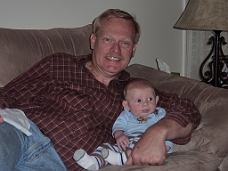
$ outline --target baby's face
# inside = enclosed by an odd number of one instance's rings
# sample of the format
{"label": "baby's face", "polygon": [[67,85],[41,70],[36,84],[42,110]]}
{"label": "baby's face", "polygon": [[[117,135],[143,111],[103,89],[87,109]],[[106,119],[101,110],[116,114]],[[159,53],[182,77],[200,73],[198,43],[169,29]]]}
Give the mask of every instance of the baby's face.
{"label": "baby's face", "polygon": [[126,98],[128,109],[129,110],[136,116],[143,117],[147,117],[147,116],[155,111],[157,102],[159,97],[154,95],[154,90],[150,88],[144,88],[142,89],[136,88],[134,89],[129,90]]}

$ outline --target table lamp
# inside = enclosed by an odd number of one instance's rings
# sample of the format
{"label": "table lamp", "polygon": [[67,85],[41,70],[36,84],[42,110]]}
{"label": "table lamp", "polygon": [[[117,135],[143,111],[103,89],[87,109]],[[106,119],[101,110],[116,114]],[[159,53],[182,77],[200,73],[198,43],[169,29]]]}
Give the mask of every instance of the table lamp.
{"label": "table lamp", "polygon": [[[208,55],[202,63],[200,67],[199,72],[201,78],[203,82],[209,83],[217,87],[222,87],[226,88],[228,84],[228,76],[226,72],[222,69],[228,65],[228,59],[226,55],[224,55],[222,48],[222,44],[226,44],[224,37],[220,35],[222,31],[228,31],[228,0],[189,0],[187,5],[185,9],[180,17],[176,23],[175,22],[174,28],[188,30],[213,31],[214,35],[210,37],[208,43],[212,46],[211,50]],[[203,69],[206,63],[208,63],[208,69],[204,73]]]}

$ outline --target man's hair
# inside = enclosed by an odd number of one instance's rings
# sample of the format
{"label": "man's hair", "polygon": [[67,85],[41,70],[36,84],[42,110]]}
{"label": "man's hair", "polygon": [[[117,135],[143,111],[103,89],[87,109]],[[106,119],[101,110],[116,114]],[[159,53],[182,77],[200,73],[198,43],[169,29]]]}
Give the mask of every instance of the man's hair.
{"label": "man's hair", "polygon": [[127,92],[132,89],[139,88],[139,89],[146,88],[151,88],[154,92],[154,96],[156,96],[155,89],[152,83],[149,81],[145,79],[139,78],[134,78],[130,80],[125,87],[123,92],[125,100],[126,98]]}
{"label": "man's hair", "polygon": [[138,43],[140,36],[141,32],[139,23],[136,20],[133,16],[126,12],[119,9],[109,9],[105,11],[97,17],[94,20],[92,24],[92,30],[93,34],[97,34],[101,26],[102,22],[102,20],[112,18],[121,18],[127,20],[132,21],[132,22],[134,26],[135,33],[134,44]]}

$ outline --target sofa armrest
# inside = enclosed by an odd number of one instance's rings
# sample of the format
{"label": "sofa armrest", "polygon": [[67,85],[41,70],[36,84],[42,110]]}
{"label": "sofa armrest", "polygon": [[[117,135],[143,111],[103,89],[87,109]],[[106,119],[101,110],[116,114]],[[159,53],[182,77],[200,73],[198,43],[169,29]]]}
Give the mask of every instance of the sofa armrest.
{"label": "sofa armrest", "polygon": [[228,148],[227,144],[228,140],[228,123],[227,125],[228,117],[227,107],[228,101],[228,90],[226,89],[214,87],[212,85],[206,84],[202,82],[188,78],[179,76],[175,76],[149,67],[137,64],[133,64],[126,69],[131,75],[133,77],[138,77],[145,78],[151,81],[154,85],[157,88],[168,93],[173,93],[177,94],[180,98],[187,98],[194,102],[202,116],[201,123],[193,133],[189,144],[176,146],[173,148],[177,151],[186,151],[195,150],[218,156],[219,158],[223,158],[227,156],[228,152]]}

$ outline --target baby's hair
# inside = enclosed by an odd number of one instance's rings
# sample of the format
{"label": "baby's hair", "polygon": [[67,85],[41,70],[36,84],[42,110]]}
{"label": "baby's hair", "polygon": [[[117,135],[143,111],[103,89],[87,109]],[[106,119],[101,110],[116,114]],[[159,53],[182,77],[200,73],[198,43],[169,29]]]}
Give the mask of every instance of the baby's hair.
{"label": "baby's hair", "polygon": [[156,96],[155,89],[152,83],[149,81],[145,79],[141,78],[134,78],[130,80],[125,87],[123,92],[124,96],[124,98],[126,98],[127,92],[128,91],[132,89],[138,88],[142,89],[140,88],[151,88],[154,92],[154,96]]}

